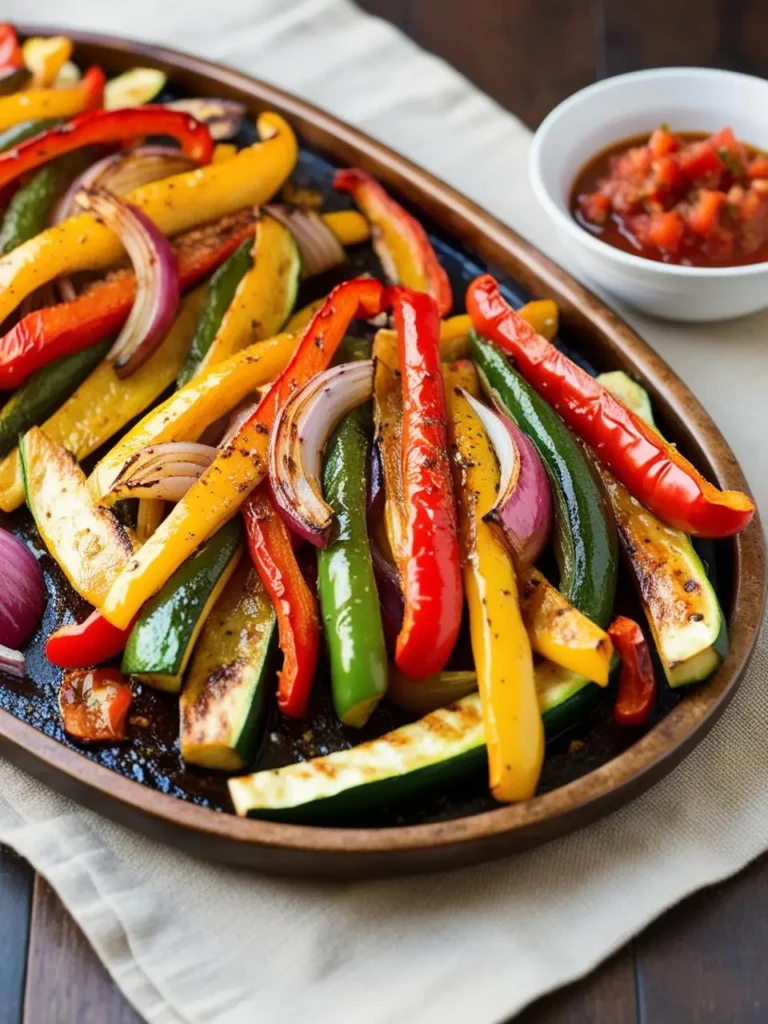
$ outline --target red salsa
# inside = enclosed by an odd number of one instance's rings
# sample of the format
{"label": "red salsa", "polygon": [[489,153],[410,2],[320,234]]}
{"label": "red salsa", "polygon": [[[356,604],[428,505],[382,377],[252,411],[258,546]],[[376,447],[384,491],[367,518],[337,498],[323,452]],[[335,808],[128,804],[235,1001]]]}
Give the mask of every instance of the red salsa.
{"label": "red salsa", "polygon": [[603,241],[625,251],[654,260],[678,264],[704,267],[752,264],[768,260],[768,156],[736,139],[730,127],[709,136],[699,133],[672,133],[664,124],[650,135],[624,140],[596,155],[578,174],[571,196],[571,212],[580,224]]}

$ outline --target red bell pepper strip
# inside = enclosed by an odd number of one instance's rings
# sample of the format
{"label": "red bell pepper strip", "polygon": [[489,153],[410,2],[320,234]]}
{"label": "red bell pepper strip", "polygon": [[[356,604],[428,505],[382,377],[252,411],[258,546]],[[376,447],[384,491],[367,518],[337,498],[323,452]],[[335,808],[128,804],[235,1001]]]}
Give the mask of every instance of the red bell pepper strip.
{"label": "red bell pepper strip", "polygon": [[263,484],[251,495],[243,510],[249,549],[254,566],[274,605],[278,623],[279,643],[284,659],[278,685],[278,705],[283,714],[297,719],[304,716],[314,680],[320,645],[320,625],[317,600],[304,579],[296,558],[291,537],[271,498],[268,486]]}
{"label": "red bell pepper strip", "polygon": [[621,660],[621,667],[616,701],[614,707],[614,719],[619,726],[640,726],[646,724],[654,706],[657,688],[653,666],[648,645],[638,624],[627,617],[618,616],[609,626],[607,631]]}
{"label": "red bell pepper strip", "polygon": [[[106,281],[98,283],[74,300],[30,313],[18,322],[0,341],[0,390],[16,389],[34,371],[61,357],[77,352],[94,344],[120,329],[130,312],[135,298],[136,281],[134,271],[118,271]],[[173,245],[176,256],[181,290],[186,291],[222,264],[254,230],[254,215],[250,210],[220,219],[214,224],[192,230],[175,238]]]}
{"label": "red bell pepper strip", "polygon": [[206,125],[197,121],[188,114],[157,105],[113,110],[96,110],[77,116],[64,124],[53,127],[7,151],[0,153],[0,187],[57,157],[86,146],[120,142],[148,135],[170,136],[178,141],[183,153],[202,164],[210,163],[215,144]]}
{"label": "red bell pepper strip", "polygon": [[95,669],[97,670],[65,672],[59,692],[59,706],[65,732],[74,739],[85,742],[114,742],[126,739],[126,719],[132,703],[132,691],[124,676],[115,669]]}
{"label": "red bell pepper strip", "polygon": [[349,193],[374,227],[374,247],[391,282],[430,294],[436,301],[440,316],[445,316],[451,309],[453,301],[449,277],[439,262],[422,224],[399,205],[373,177],[358,169],[341,169],[334,176],[334,188]]}
{"label": "red bell pepper strip", "polygon": [[457,523],[447,437],[447,417],[440,359],[439,333],[440,323],[436,304],[430,296],[399,287],[389,289],[398,337],[398,350],[403,392],[402,458],[404,503],[407,509],[406,555],[401,567],[404,608],[403,624],[397,640],[395,658],[397,666],[408,677],[422,680],[444,669],[455,644],[461,624],[463,596]]}
{"label": "red bell pepper strip", "polygon": [[472,282],[467,291],[467,307],[475,329],[514,359],[520,371],[635,497],[665,522],[689,534],[715,538],[727,537],[743,530],[754,516],[755,506],[749,496],[737,491],[721,491],[706,480],[678,450],[615,398],[607,389],[536,332],[502,298],[498,284],[490,275],[483,275]]}
{"label": "red bell pepper strip", "polygon": [[4,71],[10,69],[18,69],[24,66],[22,50],[18,40],[17,34],[13,26],[7,23],[0,23],[0,71]]}
{"label": "red bell pepper strip", "polygon": [[120,654],[125,647],[133,625],[124,630],[115,627],[104,618],[98,610],[94,610],[83,622],[61,627],[50,636],[46,644],[46,657],[51,664],[64,669],[81,669],[100,664]]}

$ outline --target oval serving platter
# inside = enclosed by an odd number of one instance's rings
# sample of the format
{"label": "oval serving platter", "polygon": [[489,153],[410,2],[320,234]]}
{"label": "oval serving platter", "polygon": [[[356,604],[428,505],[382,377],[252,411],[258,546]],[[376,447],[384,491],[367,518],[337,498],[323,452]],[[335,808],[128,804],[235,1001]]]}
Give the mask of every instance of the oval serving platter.
{"label": "oval serving platter", "polygon": [[[40,556],[51,596],[40,633],[27,650],[28,681],[0,685],[0,749],[3,755],[74,799],[126,825],[201,856],[277,872],[324,876],[383,875],[455,867],[527,848],[583,826],[630,801],[670,771],[706,734],[734,694],[755,644],[765,597],[765,546],[758,516],[742,535],[704,550],[728,619],[730,645],[727,659],[714,677],[680,697],[663,684],[658,718],[641,739],[613,727],[608,701],[582,728],[549,745],[540,795],[521,805],[498,807],[479,785],[463,785],[414,808],[383,809],[381,815],[343,827],[316,827],[240,819],[230,812],[224,780],[183,768],[176,741],[177,713],[173,699],[144,689],[137,694],[135,712],[142,726],[130,745],[87,751],[66,739],[59,725],[56,698],[58,674],[45,660],[43,639],[69,611],[83,610],[40,545],[25,511],[2,523],[26,537]],[[110,75],[140,64],[165,70],[174,95],[225,97],[245,102],[253,114],[270,108],[286,116],[298,134],[303,148],[295,181],[327,188],[334,166],[354,164],[374,174],[417,214],[426,226],[459,296],[470,278],[487,268],[501,280],[509,297],[519,303],[529,296],[555,298],[561,311],[561,345],[592,370],[624,369],[649,390],[661,428],[697,467],[724,488],[747,489],[744,476],[728,445],[703,408],[663,361],[614,313],[522,238],[441,182],[359,132],[297,98],[235,71],[174,51],[98,35],[35,27],[34,34],[66,34],[75,41],[77,60],[101,64]],[[259,766],[273,766],[350,744],[353,736],[335,723],[320,692],[309,723],[270,722]],[[370,728],[374,735],[400,721],[384,710]],[[352,272],[376,269],[368,254],[352,257]]]}

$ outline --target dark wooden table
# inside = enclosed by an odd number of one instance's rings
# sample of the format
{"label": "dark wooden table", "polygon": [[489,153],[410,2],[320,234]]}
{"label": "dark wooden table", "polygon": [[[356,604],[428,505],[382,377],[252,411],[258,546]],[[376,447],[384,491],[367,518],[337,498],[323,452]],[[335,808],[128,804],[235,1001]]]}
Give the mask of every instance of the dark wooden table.
{"label": "dark wooden table", "polygon": [[[362,7],[395,23],[420,44],[444,58],[533,128],[558,101],[597,78],[644,67],[681,64],[720,66],[763,75],[768,73],[768,0],[417,0],[359,0]],[[768,858],[763,858],[734,880],[694,896],[669,913],[583,981],[539,1002],[519,1018],[520,1024],[762,1024],[768,1021],[768,974],[763,967],[768,940]],[[0,1024],[134,1024],[139,1019],[115,988],[77,928],[49,887],[14,855],[0,850]]]}

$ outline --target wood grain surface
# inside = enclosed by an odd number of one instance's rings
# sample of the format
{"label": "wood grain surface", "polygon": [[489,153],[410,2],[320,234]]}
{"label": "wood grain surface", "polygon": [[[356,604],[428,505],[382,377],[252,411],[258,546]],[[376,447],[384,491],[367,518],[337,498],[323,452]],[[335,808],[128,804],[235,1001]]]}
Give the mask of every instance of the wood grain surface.
{"label": "wood grain surface", "polygon": [[[644,4],[612,0],[402,0],[359,0],[360,6],[397,24],[419,43],[454,64],[462,73],[534,127],[553,105],[578,88],[608,74],[667,64],[704,64],[768,75],[768,4],[763,0],[645,0]],[[520,1024],[756,1024],[768,1020],[768,977],[762,966],[768,938],[768,857],[759,860],[735,879],[695,895],[669,913],[585,979],[538,1002],[519,1018]],[[138,1019],[114,986],[55,895],[39,878],[32,888],[32,871],[14,855],[0,850],[0,1024],[131,1024]]]}

